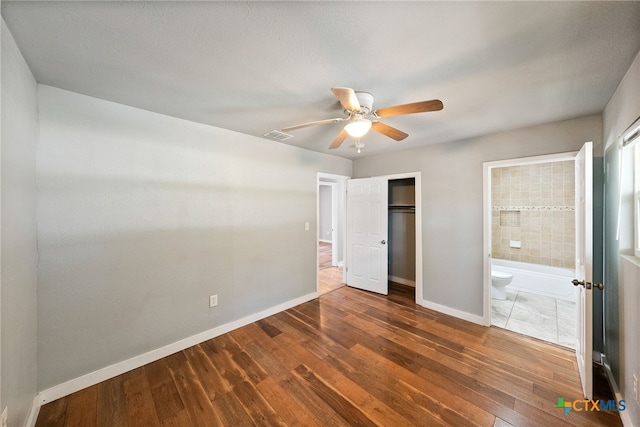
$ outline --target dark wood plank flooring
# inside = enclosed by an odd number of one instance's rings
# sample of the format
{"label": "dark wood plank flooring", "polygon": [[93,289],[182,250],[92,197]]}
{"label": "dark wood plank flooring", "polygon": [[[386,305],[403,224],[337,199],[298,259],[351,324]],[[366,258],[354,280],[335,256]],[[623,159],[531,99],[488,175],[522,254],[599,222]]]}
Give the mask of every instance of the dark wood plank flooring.
{"label": "dark wood plank flooring", "polygon": [[384,426],[490,426],[503,421],[515,426],[621,426],[620,418],[616,412],[569,412],[566,416],[554,407],[559,396],[568,401],[582,398],[574,355],[570,350],[497,328],[485,328],[414,305],[412,291],[393,285],[389,298],[345,287],[314,300],[190,348],[43,406],[36,426],[250,426],[343,426],[347,425]]}

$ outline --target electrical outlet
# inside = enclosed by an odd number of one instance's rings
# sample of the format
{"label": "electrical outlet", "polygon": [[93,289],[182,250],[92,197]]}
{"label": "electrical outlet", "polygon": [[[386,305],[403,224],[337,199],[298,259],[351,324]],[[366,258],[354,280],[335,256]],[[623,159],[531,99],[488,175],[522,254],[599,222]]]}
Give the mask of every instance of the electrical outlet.
{"label": "electrical outlet", "polygon": [[209,298],[209,305],[210,307],[214,307],[218,305],[218,296],[216,295],[211,295]]}
{"label": "electrical outlet", "polygon": [[7,427],[8,423],[8,407],[5,407],[1,415],[1,427]]}

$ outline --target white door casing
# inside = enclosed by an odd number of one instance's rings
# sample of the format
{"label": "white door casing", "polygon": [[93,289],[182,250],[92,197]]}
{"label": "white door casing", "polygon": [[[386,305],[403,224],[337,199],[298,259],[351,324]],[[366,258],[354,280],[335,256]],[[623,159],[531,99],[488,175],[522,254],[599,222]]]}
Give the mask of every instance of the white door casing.
{"label": "white door casing", "polygon": [[388,204],[388,179],[384,177],[374,177],[376,178],[354,179],[347,181],[347,251],[346,255],[347,275],[347,285],[361,289],[386,295],[388,294],[388,218],[387,214]]}
{"label": "white door casing", "polygon": [[[332,261],[338,264],[344,263],[346,248],[345,230],[346,214],[346,197],[345,193],[346,187],[346,181],[351,178],[348,176],[331,174],[318,172],[317,177],[317,207],[316,220],[318,229],[320,229],[320,214],[319,189],[321,185],[327,184],[331,184],[335,186],[334,196],[332,202],[334,208],[332,216],[336,223],[331,225],[334,229],[333,236]],[[319,289],[319,273],[317,268],[316,275],[316,288]],[[346,284],[346,273],[343,269],[342,282]],[[318,260],[319,254],[319,246],[316,247],[316,260]]]}
{"label": "white door casing", "polygon": [[332,204],[331,236],[332,246],[332,266],[338,266],[339,261],[338,256],[339,249],[338,248],[339,241],[338,236],[338,185],[334,183],[331,187],[332,191],[332,198],[331,196]]}
{"label": "white door casing", "polygon": [[593,290],[592,285],[593,244],[592,239],[593,222],[592,207],[593,172],[592,143],[586,142],[576,157],[576,280],[582,281],[582,285],[577,286],[579,294],[576,301],[577,329],[576,356],[582,384],[584,397],[588,399],[592,399],[593,383],[592,373],[593,319],[592,294]]}
{"label": "white door casing", "polygon": [[[569,160],[573,158],[575,162],[575,202],[576,222],[575,226],[576,236],[576,279],[592,286],[593,241],[592,237],[593,210],[593,174],[592,143],[588,141],[578,153],[563,153],[525,158],[487,162],[483,164],[483,207],[484,215],[483,224],[484,246],[484,296],[483,321],[486,326],[491,325],[491,183],[491,168]],[[593,386],[592,370],[593,322],[592,289],[587,290],[585,286],[578,286],[576,302],[576,354],[585,398],[591,399]]]}

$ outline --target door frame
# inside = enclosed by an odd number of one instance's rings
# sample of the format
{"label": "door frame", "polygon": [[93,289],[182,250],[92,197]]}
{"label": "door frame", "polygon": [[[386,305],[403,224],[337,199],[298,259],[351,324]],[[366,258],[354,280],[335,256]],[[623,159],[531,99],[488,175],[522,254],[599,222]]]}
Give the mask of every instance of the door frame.
{"label": "door frame", "polygon": [[[415,190],[415,240],[416,244],[415,257],[416,255],[415,264],[416,269],[415,276],[415,304],[425,306],[425,302],[423,298],[423,259],[422,255],[423,251],[422,238],[422,205],[421,172],[408,172],[381,176],[387,178],[387,180],[414,178]],[[353,177],[319,172],[317,175],[317,194],[321,178],[335,180],[343,184],[336,190],[338,198],[342,200],[342,209],[338,209],[338,215],[343,218],[343,224],[346,224],[346,181]],[[344,264],[343,265],[343,283],[346,283],[346,273],[347,269],[346,260],[346,227],[344,227],[341,233]],[[316,267],[316,290],[319,285],[319,279],[318,270]],[[318,248],[316,243],[316,264],[318,259],[319,253]],[[317,223],[319,220],[319,206],[317,206]],[[318,194],[316,200],[318,205]]]}
{"label": "door frame", "polygon": [[[318,183],[319,187],[328,187],[331,191],[330,200],[331,198],[331,233],[329,241],[334,245],[336,244],[338,235],[337,236],[338,230],[338,196],[337,191],[338,183],[334,182],[322,181]],[[338,264],[336,251],[332,251],[332,266],[337,266]],[[320,223],[322,218],[320,216],[320,198],[318,204],[318,230],[320,230]],[[317,236],[319,241],[325,241],[328,239],[324,239],[320,236]]]}
{"label": "door frame", "polygon": [[[333,243],[337,240],[342,240],[343,265],[345,265],[346,245],[346,181],[352,178],[349,176],[318,172],[316,180],[316,231],[320,226],[319,189],[321,185],[330,184],[334,184],[332,192],[332,226],[335,230],[332,234]],[[316,255],[315,259],[316,265],[316,292],[319,288],[319,273],[318,264],[319,256],[318,233],[316,232],[315,240],[316,250]],[[339,265],[340,263],[336,261],[337,255],[332,252],[332,263]],[[342,281],[346,284],[346,268],[343,268],[343,274]],[[342,222],[342,230],[335,224]],[[323,179],[331,181],[320,181]]]}
{"label": "door frame", "polygon": [[415,204],[415,269],[415,303],[418,305],[425,306],[423,295],[423,262],[422,252],[423,248],[422,243],[422,200],[421,177],[421,172],[410,172],[406,173],[402,173],[383,176],[388,180],[393,180],[410,178],[414,178]]}
{"label": "door frame", "polygon": [[564,161],[575,161],[578,151],[569,152],[553,154],[493,161],[483,163],[483,302],[483,315],[482,319],[485,326],[491,326],[491,269],[492,229],[491,222],[492,216],[491,207],[491,172],[492,168],[508,167],[526,165],[541,163],[548,163]]}

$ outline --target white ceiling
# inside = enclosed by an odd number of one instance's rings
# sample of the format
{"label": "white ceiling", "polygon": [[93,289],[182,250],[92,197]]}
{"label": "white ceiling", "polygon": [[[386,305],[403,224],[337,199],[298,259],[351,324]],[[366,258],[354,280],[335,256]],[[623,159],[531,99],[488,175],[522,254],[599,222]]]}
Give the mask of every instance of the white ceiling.
{"label": "white ceiling", "polygon": [[601,112],[640,48],[640,2],[147,2],[2,2],[2,15],[39,83],[256,136],[295,124],[342,116],[342,110],[329,88],[340,85],[375,94],[374,109],[435,98],[443,100],[444,111],[388,118],[383,121],[411,135],[400,143],[370,131],[363,139],[367,147],[357,156],[350,138],[338,150],[327,150],[340,128],[340,123],[296,130],[286,143],[350,158],[428,144],[448,142],[508,129],[577,117]]}

